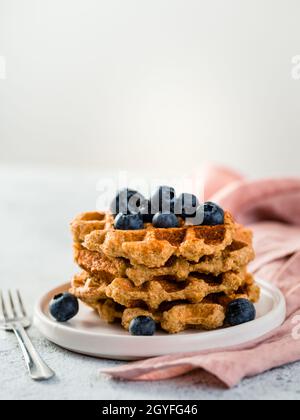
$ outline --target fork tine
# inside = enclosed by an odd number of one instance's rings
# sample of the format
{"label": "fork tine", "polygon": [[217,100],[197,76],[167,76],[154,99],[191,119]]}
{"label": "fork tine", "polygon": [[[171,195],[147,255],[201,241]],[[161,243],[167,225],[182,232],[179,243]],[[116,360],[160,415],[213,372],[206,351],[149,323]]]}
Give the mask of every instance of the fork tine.
{"label": "fork tine", "polygon": [[15,318],[17,318],[18,317],[16,309],[13,298],[11,291],[10,289],[8,292],[10,307],[11,305],[11,310]]}
{"label": "fork tine", "polygon": [[19,290],[16,291],[16,292],[20,308],[23,316],[26,317],[27,317],[27,312],[26,312],[24,304]]}
{"label": "fork tine", "polygon": [[8,315],[6,307],[4,301],[2,291],[0,291],[0,303],[1,311],[5,321],[9,320],[8,319]]}

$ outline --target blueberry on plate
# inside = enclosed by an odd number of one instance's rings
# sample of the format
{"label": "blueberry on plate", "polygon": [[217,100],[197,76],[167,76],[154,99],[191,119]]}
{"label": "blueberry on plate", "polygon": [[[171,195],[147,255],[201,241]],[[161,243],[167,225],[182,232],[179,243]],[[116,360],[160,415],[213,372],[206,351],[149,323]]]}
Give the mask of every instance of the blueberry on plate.
{"label": "blueberry on plate", "polygon": [[174,208],[175,190],[173,187],[165,186],[160,186],[155,192],[151,198],[151,211],[155,214],[158,212],[173,212]]}
{"label": "blueberry on plate", "polygon": [[139,208],[141,204],[145,199],[140,193],[134,190],[129,189],[125,188],[125,189],[120,190],[110,205],[110,209],[113,215],[115,216],[120,213],[127,214],[136,214],[139,212]]}
{"label": "blueberry on plate", "polygon": [[179,195],[179,196],[175,201],[174,211],[175,213],[183,218],[191,217],[195,216],[196,210],[199,205],[199,201],[197,197],[195,195],[187,193],[184,193]]}
{"label": "blueberry on plate", "polygon": [[157,213],[153,218],[152,223],[154,227],[159,228],[177,228],[179,225],[178,219],[175,214],[171,213]]}
{"label": "blueberry on plate", "polygon": [[115,229],[120,230],[137,230],[142,229],[144,228],[144,224],[142,218],[140,214],[127,214],[119,213],[116,217],[114,223],[114,225]]}
{"label": "blueberry on plate", "polygon": [[231,326],[234,326],[249,322],[254,320],[256,316],[256,310],[252,302],[248,300],[243,298],[239,298],[234,300],[230,302],[227,308],[226,317],[226,323]]}
{"label": "blueberry on plate", "polygon": [[59,322],[65,322],[71,319],[76,316],[79,310],[79,306],[78,301],[76,297],[69,293],[62,293],[53,297],[53,298],[49,305],[49,309],[50,313],[55,320]]}
{"label": "blueberry on plate", "polygon": [[138,336],[153,336],[156,330],[156,326],[155,322],[152,317],[146,316],[139,316],[131,320],[129,327],[129,331],[131,335]]}
{"label": "blueberry on plate", "polygon": [[151,204],[150,200],[144,200],[139,208],[139,213],[141,216],[145,224],[146,223],[152,223],[152,220],[154,215],[151,211]]}
{"label": "blueberry on plate", "polygon": [[205,203],[204,204],[204,210],[203,208],[204,214],[203,225],[207,225],[211,226],[224,224],[224,213],[223,209],[216,204],[212,202],[207,202]]}

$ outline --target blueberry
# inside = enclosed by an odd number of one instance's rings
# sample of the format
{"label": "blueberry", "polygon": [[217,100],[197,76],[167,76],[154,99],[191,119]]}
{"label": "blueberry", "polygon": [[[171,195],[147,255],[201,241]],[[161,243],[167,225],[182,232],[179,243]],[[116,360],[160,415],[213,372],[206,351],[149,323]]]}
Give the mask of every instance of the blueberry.
{"label": "blueberry", "polygon": [[160,186],[156,191],[151,198],[151,211],[154,215],[158,212],[173,212],[174,208],[175,190],[174,188],[167,186]]}
{"label": "blueberry", "polygon": [[156,329],[156,325],[154,319],[148,316],[139,316],[131,320],[129,327],[129,331],[131,335],[140,336],[150,336],[154,334]]}
{"label": "blueberry", "polygon": [[256,316],[256,310],[252,302],[244,298],[240,298],[230,302],[227,308],[226,319],[226,323],[230,325],[230,326],[234,326],[242,324],[254,320]]}
{"label": "blueberry", "polygon": [[119,213],[116,217],[114,223],[114,225],[115,229],[120,230],[137,230],[142,229],[144,228],[144,224],[141,215],[137,214],[127,214]]}
{"label": "blueberry", "polygon": [[76,297],[69,293],[62,293],[55,296],[50,303],[49,308],[50,314],[59,322],[65,322],[71,319],[76,316],[79,310],[79,306],[78,301]]}
{"label": "blueberry", "polygon": [[137,191],[126,188],[120,191],[119,191],[117,195],[112,202],[110,206],[110,210],[115,217],[118,213],[129,214],[137,214],[139,210],[141,203],[145,200],[143,196],[139,193]]}
{"label": "blueberry", "polygon": [[205,203],[204,204],[204,219],[202,224],[211,226],[216,225],[224,224],[224,213],[223,209],[216,204],[212,202],[207,202]]}
{"label": "blueberry", "polygon": [[158,213],[153,217],[153,221],[152,222],[154,227],[159,228],[175,228],[179,226],[178,218],[172,213]]}
{"label": "blueberry", "polygon": [[174,207],[175,214],[179,215],[183,218],[191,217],[195,216],[196,210],[199,205],[199,201],[197,197],[195,195],[187,193],[183,193],[176,199],[175,200],[175,209]]}
{"label": "blueberry", "polygon": [[139,209],[139,213],[141,216],[145,224],[146,223],[152,223],[152,220],[154,215],[151,211],[151,202],[148,200],[144,200],[141,204],[140,208]]}

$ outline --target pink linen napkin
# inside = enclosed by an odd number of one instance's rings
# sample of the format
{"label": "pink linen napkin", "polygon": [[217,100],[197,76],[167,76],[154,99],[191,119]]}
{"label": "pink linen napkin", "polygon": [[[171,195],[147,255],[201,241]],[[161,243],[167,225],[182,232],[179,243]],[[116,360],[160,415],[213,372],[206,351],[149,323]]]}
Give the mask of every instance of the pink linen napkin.
{"label": "pink linen napkin", "polygon": [[250,268],[255,274],[277,285],[285,295],[287,306],[287,316],[284,324],[268,335],[253,342],[227,349],[216,351],[173,354],[125,364],[121,366],[101,371],[115,378],[149,381],[173,378],[193,371],[197,374],[201,375],[199,368],[203,369],[217,377],[228,387],[234,387],[242,378],[253,376],[275,367],[288,363],[300,360],[300,179],[270,179],[251,181],[244,179],[237,173],[226,168],[218,167],[212,167],[207,170],[205,192],[206,198],[217,202],[225,208],[231,211],[239,222],[250,225],[254,232],[254,244],[257,256]]}

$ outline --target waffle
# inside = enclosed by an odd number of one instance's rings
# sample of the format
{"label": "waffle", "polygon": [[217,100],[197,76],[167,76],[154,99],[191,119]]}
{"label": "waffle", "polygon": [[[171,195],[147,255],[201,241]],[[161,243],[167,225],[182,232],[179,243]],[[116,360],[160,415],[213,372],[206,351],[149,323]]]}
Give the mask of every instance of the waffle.
{"label": "waffle", "polygon": [[78,215],[71,223],[71,231],[73,236],[74,242],[80,243],[84,241],[86,236],[87,235],[94,231],[102,231],[105,237],[106,230],[107,232],[113,224],[114,219],[112,215],[108,213],[104,212],[86,212]]}
{"label": "waffle", "polygon": [[87,273],[83,271],[83,272],[74,276],[71,282],[71,287],[70,292],[75,296],[91,307],[95,308],[95,305],[100,301],[107,298],[106,292],[106,288],[110,283],[104,279],[100,281],[91,276]]}
{"label": "waffle", "polygon": [[131,320],[139,316],[150,316],[160,325],[162,329],[170,333],[177,333],[186,329],[189,327],[196,327],[208,330],[212,330],[223,326],[225,318],[225,311],[224,306],[212,303],[188,304],[181,303],[164,311],[151,312],[142,308],[137,307],[133,308],[124,308],[109,299],[98,302],[95,308],[101,318],[110,323],[118,321],[121,321],[121,325],[128,330]]}
{"label": "waffle", "polygon": [[192,303],[180,302],[170,303],[158,310],[153,311],[140,307],[126,308],[118,304],[111,299],[107,299],[100,301],[93,306],[96,310],[101,318],[110,323],[121,320],[122,326],[128,330],[131,320],[139,316],[151,316],[160,327],[169,333],[177,333],[191,327],[207,330],[212,330],[224,326],[226,307],[233,300],[241,297],[256,302],[259,298],[259,288],[254,282],[251,275],[248,279],[248,284],[242,286],[238,292],[229,296],[222,294],[207,297],[200,303]]}
{"label": "waffle", "polygon": [[[189,303],[185,300],[165,301],[158,306],[155,300],[155,308],[148,308],[145,301],[139,300],[126,301],[126,304],[132,305],[132,307],[127,307],[108,297],[109,295],[108,289],[112,287],[112,283],[105,281],[99,282],[99,280],[91,277],[85,271],[73,277],[71,292],[89,306],[97,311],[100,317],[108,322],[113,322],[120,320],[123,327],[127,330],[132,319],[141,315],[150,316],[166,331],[170,333],[177,333],[191,326],[204,329],[211,330],[223,326],[225,317],[225,309],[229,302],[238,298],[245,298],[254,302],[258,301],[260,289],[255,283],[251,275],[246,273],[230,286],[225,291],[221,291],[222,288],[215,289],[212,293],[203,298],[202,302],[194,303]],[[217,286],[210,285],[212,288]],[[172,296],[178,298],[178,295]]]}
{"label": "waffle", "polygon": [[186,329],[191,326],[201,328],[207,330],[212,330],[223,326],[225,318],[225,309],[223,305],[212,303],[203,303],[193,304],[181,303],[173,306],[162,311],[150,311],[139,307],[129,308],[125,308],[117,304],[112,299],[107,299],[99,302],[95,307],[101,319],[103,319],[107,322],[111,323],[121,320],[121,325],[128,330],[131,320],[139,316],[148,316],[154,319],[156,323],[160,325],[162,329],[170,333],[177,333]]}
{"label": "waffle", "polygon": [[192,263],[181,257],[171,257],[164,267],[156,268],[151,268],[141,265],[132,265],[127,261],[121,258],[108,258],[102,252],[90,251],[84,248],[78,244],[74,246],[74,255],[76,263],[84,270],[88,272],[93,276],[103,279],[104,277],[112,280],[118,277],[127,277],[133,282],[135,286],[139,286],[158,277],[171,276],[177,281],[181,281],[186,280],[191,273],[199,273],[212,274],[216,276],[227,271],[239,271],[241,267],[246,266],[254,257],[254,251],[252,245],[252,237],[251,232],[247,229],[239,227],[236,232],[232,243],[224,250],[214,255],[202,257],[198,263]]}
{"label": "waffle", "polygon": [[143,265],[147,267],[154,268],[163,267],[172,256],[181,257],[189,261],[198,262],[203,256],[214,255],[224,250],[227,246],[231,244],[236,230],[236,226],[229,212],[225,212],[224,224],[215,226],[182,226],[178,228],[162,229],[155,228],[150,224],[145,224],[145,228],[141,230],[131,230],[127,231],[114,229],[113,224],[113,217],[108,213],[84,213],[75,218],[71,225],[74,241],[90,251],[95,251],[103,254],[110,258],[124,258],[129,260],[132,265]]}
{"label": "waffle", "polygon": [[110,298],[120,305],[130,308],[141,305],[154,310],[159,308],[162,303],[184,300],[193,303],[199,303],[207,296],[221,293],[230,296],[240,289],[246,282],[249,276],[245,270],[238,273],[232,272],[227,272],[217,277],[201,274],[189,276],[187,280],[183,282],[173,282],[172,279],[158,278],[141,286],[137,287],[127,278],[117,278],[110,282],[92,277],[87,273],[83,272],[73,278],[71,293],[88,304],[92,305],[105,298]]}
{"label": "waffle", "polygon": [[178,283],[165,279],[158,279],[145,283],[143,286],[137,287],[127,278],[117,278],[105,288],[107,297],[111,298],[116,302],[126,307],[133,307],[142,302],[149,308],[154,309],[158,309],[163,302],[169,302],[182,300],[194,303],[200,303],[207,296],[211,294],[220,293],[231,294],[240,288],[244,279],[241,273],[237,274],[233,272],[227,272],[216,278],[209,276],[199,274],[198,276],[189,276],[186,281]]}
{"label": "waffle", "polygon": [[73,248],[74,258],[75,262],[85,271],[91,274],[91,276],[96,277],[102,280],[112,281],[114,279],[118,277],[125,277],[127,269],[129,265],[127,261],[121,258],[117,258],[113,259],[106,257],[102,252],[98,252],[92,251],[87,250],[80,245],[75,243]]}
{"label": "waffle", "polygon": [[212,330],[224,326],[226,307],[233,300],[240,298],[250,299],[255,304],[259,299],[260,291],[259,287],[255,284],[252,275],[247,275],[244,283],[237,292],[227,296],[223,293],[206,297],[201,303],[192,304],[184,302],[175,302],[162,305],[159,310],[152,311],[141,307],[126,308],[109,299],[98,302],[95,307],[100,317],[108,322],[114,322],[120,320],[123,327],[128,330],[131,320],[139,316],[150,316],[160,325],[162,329],[170,333],[177,333],[191,327],[201,328],[207,330]]}
{"label": "waffle", "polygon": [[100,317],[108,322],[119,321],[125,329],[129,329],[130,321],[140,315],[151,316],[162,329],[170,333],[176,333],[191,327],[211,330],[224,326],[226,307],[234,299],[245,298],[255,302],[259,300],[260,291],[251,274],[247,274],[247,265],[254,257],[251,231],[235,223],[229,213],[225,212],[224,224],[215,226],[184,226],[183,221],[179,228],[160,229],[146,223],[143,230],[114,230],[114,217],[109,213],[91,212],[78,215],[71,224],[74,242],[74,259],[83,271],[73,278],[70,292],[97,311]]}
{"label": "waffle", "polygon": [[226,294],[224,294],[217,296],[218,302],[224,306],[228,306],[226,305],[232,301],[232,300],[241,298],[248,299],[252,302],[254,303],[259,302],[261,290],[260,292],[260,287],[255,283],[252,275],[247,275],[244,283],[235,293],[224,295]]}

